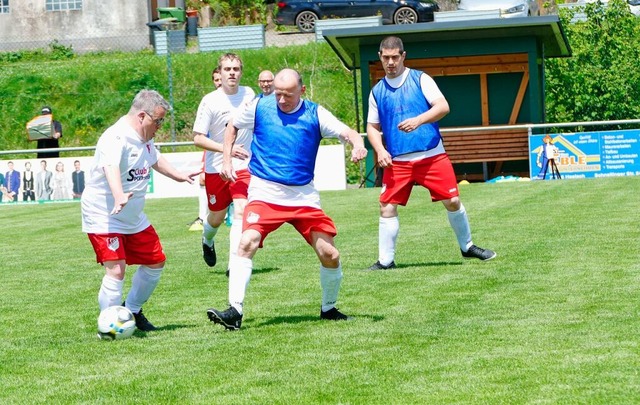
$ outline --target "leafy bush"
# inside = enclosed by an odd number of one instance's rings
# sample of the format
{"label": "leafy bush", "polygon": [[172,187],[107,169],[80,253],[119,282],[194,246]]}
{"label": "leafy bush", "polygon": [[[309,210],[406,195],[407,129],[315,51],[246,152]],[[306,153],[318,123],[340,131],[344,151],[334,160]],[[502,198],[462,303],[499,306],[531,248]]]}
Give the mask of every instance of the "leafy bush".
{"label": "leafy bush", "polygon": [[548,122],[570,122],[630,119],[640,116],[640,106],[637,102],[640,97],[640,72],[637,68],[637,64],[640,59],[640,49],[637,45],[637,39],[640,35],[640,26],[639,19],[630,13],[625,0],[610,0],[607,6],[599,2],[587,4],[583,11],[586,13],[586,21],[571,22],[576,9],[560,9],[560,14],[572,51],[572,57],[546,60],[546,110]]}

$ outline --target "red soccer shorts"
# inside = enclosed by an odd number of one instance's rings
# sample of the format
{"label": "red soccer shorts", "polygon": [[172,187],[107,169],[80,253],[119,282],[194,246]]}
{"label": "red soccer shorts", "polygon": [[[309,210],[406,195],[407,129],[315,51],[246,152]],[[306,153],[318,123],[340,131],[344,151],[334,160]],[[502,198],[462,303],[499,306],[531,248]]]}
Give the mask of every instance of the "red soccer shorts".
{"label": "red soccer shorts", "polygon": [[408,201],[414,185],[418,184],[429,190],[433,202],[445,200],[459,196],[456,178],[451,162],[446,154],[441,154],[436,156],[414,161],[394,161],[393,165],[384,169],[382,184],[383,189],[379,201],[386,204],[390,203],[405,206]]}
{"label": "red soccer shorts", "polygon": [[307,207],[291,207],[272,204],[260,201],[250,201],[245,208],[243,219],[243,231],[250,229],[256,230],[261,234],[260,247],[263,247],[263,243],[269,233],[273,232],[285,223],[290,223],[304,238],[308,244],[312,244],[311,233],[315,231],[324,233],[333,237],[337,235],[337,230],[333,221],[326,215],[322,209]]}
{"label": "red soccer shorts", "polygon": [[125,260],[127,265],[139,264],[144,265],[150,265],[160,263],[167,260],[158,236],[153,226],[149,226],[144,230],[135,234],[121,234],[117,233],[97,234],[89,233],[88,237],[93,247],[96,254],[96,261],[102,264],[107,261]]}
{"label": "red soccer shorts", "polygon": [[228,182],[221,179],[220,174],[216,173],[205,173],[205,185],[208,202],[209,211],[220,211],[224,210],[232,203],[234,198],[239,199],[247,199],[249,182],[251,177],[247,168],[236,172],[237,178],[235,182]]}

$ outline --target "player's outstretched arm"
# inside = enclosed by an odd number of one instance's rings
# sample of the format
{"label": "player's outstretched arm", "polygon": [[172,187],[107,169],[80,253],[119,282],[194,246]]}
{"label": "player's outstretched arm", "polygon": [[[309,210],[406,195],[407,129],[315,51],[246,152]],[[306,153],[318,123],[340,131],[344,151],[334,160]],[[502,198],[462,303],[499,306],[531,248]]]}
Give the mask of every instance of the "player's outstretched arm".
{"label": "player's outstretched arm", "polygon": [[356,131],[350,128],[349,128],[339,135],[352,146],[351,159],[352,162],[356,163],[366,158],[368,152],[364,144],[363,137]]}
{"label": "player's outstretched arm", "polygon": [[155,170],[164,175],[176,181],[181,182],[188,182],[189,184],[193,184],[193,178],[198,175],[199,175],[201,171],[199,171],[192,173],[186,174],[178,171],[161,155],[156,163],[152,166]]}
{"label": "player's outstretched arm", "polygon": [[221,153],[223,147],[222,143],[216,142],[209,138],[204,134],[196,132],[193,132],[194,140],[194,144],[198,147],[208,151],[217,152]]}

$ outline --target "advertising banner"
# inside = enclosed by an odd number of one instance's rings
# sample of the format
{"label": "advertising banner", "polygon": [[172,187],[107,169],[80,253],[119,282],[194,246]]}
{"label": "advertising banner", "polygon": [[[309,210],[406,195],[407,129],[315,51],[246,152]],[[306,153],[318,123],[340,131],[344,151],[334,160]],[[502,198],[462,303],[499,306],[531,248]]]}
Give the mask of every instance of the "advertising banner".
{"label": "advertising banner", "polygon": [[543,135],[533,135],[529,137],[530,163],[530,171],[532,180],[552,179],[555,175],[554,165],[562,179],[575,178],[591,178],[621,176],[633,176],[640,175],[640,130],[621,130],[555,134]]}
{"label": "advertising banner", "polygon": [[[20,177],[20,186],[15,202],[58,202],[79,199],[84,188],[85,180],[85,173],[91,166],[93,162],[93,157],[62,157],[61,158],[0,160],[0,186],[4,183],[4,176],[10,162]],[[320,147],[316,162],[314,184],[319,191],[346,189],[345,146],[341,145],[324,145]],[[152,170],[146,198],[197,197],[200,190],[196,176],[194,184],[176,182],[169,178],[157,173]],[[203,152],[188,152],[166,153],[161,153],[177,170],[187,173],[194,173],[201,170]],[[7,203],[7,199],[0,193],[0,203]],[[24,182],[25,176],[28,181]]]}

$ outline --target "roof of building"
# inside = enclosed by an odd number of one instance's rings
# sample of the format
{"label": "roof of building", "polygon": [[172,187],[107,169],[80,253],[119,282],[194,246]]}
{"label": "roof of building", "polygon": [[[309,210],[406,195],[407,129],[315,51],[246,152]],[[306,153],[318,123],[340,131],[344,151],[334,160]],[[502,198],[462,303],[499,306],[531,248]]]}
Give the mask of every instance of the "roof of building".
{"label": "roof of building", "polygon": [[360,68],[360,45],[372,45],[377,47],[382,39],[387,36],[392,35],[401,37],[406,47],[408,43],[440,41],[455,41],[506,38],[528,36],[536,37],[542,43],[544,51],[544,57],[571,57],[571,49],[557,14],[545,16],[514,18],[496,18],[466,21],[449,21],[399,25],[387,25],[376,27],[362,27],[346,29],[327,29],[322,32],[325,39],[333,49],[348,69]]}

